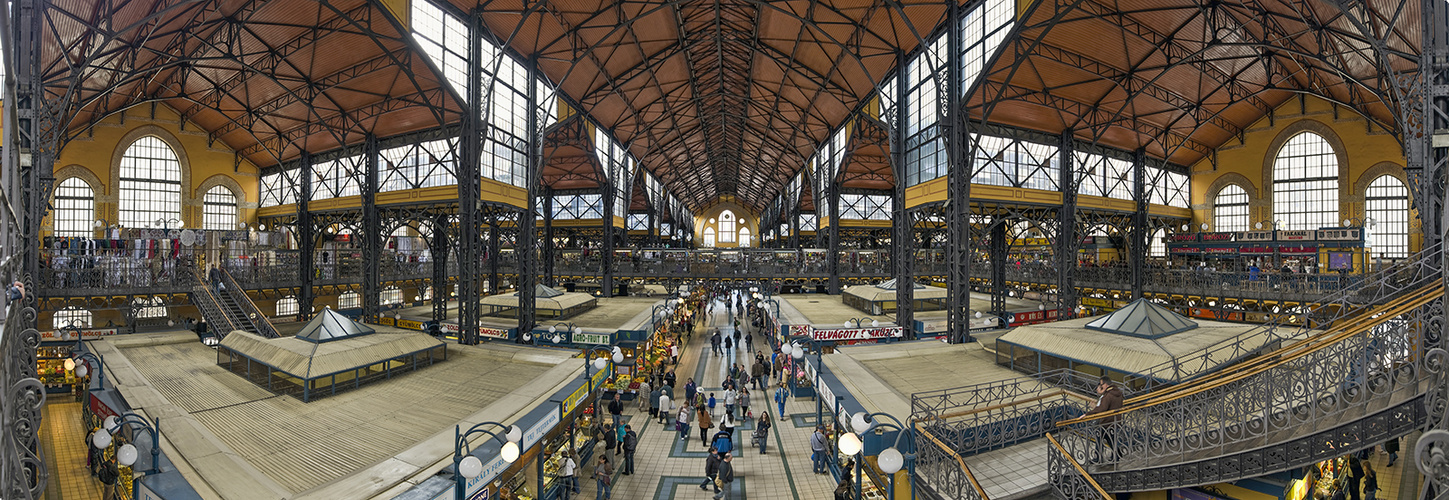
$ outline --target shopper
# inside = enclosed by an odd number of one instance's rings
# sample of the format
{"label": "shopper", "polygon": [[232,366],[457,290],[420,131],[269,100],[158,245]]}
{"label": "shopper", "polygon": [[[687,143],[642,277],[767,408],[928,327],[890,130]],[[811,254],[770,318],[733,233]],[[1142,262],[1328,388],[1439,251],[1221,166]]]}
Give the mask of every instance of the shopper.
{"label": "shopper", "polygon": [[1382,447],[1383,451],[1387,453],[1389,457],[1386,467],[1393,467],[1398,457],[1398,453],[1400,448],[1399,443],[1399,438],[1392,438],[1383,443]]}
{"label": "shopper", "polygon": [[1364,475],[1364,471],[1362,465],[1362,461],[1358,458],[1357,454],[1352,454],[1348,457],[1349,467],[1349,471],[1347,485],[1350,500],[1360,500],[1360,486]]}
{"label": "shopper", "polygon": [[726,336],[723,341],[723,348],[726,352],[731,349],[733,344],[731,338],[728,336]]}
{"label": "shopper", "polygon": [[611,416],[613,425],[616,427],[620,425],[620,420],[624,407],[621,399],[621,395],[616,393],[614,399],[608,403],[608,410]]}
{"label": "shopper", "polygon": [[1362,464],[1364,476],[1363,485],[1363,496],[1364,500],[1376,500],[1377,493],[1379,489],[1376,473],[1369,461],[1363,461]]}
{"label": "shopper", "polygon": [[647,378],[641,378],[640,384],[637,393],[637,409],[641,412],[646,412],[649,407],[649,398],[644,396],[652,392],[652,387]]}
{"label": "shopper", "polygon": [[102,458],[100,462],[98,473],[98,478],[103,486],[101,500],[116,500],[116,485],[119,478],[119,471],[114,461]]}
{"label": "shopper", "polygon": [[711,392],[707,400],[707,406],[710,413],[713,414],[716,408],[717,400],[714,393]]}
{"label": "shopper", "polygon": [[625,435],[623,439],[624,455],[624,460],[623,475],[631,475],[634,471],[634,458],[638,442],[638,435],[632,430],[631,426],[626,424],[624,428],[625,430]]}
{"label": "shopper", "polygon": [[718,330],[716,329],[710,338],[711,346],[712,353],[716,355],[721,355],[721,336]]}
{"label": "shopper", "polygon": [[[1113,411],[1121,408],[1123,404],[1123,397],[1121,389],[1115,386],[1107,376],[1101,376],[1096,391],[1100,396],[1093,408],[1083,415],[1086,416]],[[1113,415],[1099,419],[1097,428],[1099,440],[1099,447],[1103,446],[1113,449],[1114,460],[1117,455],[1116,450],[1113,446],[1113,437],[1117,416]],[[1101,461],[1100,453],[1095,460]]]}
{"label": "shopper", "polygon": [[772,424],[770,420],[768,412],[762,412],[762,414],[755,424],[756,429],[754,433],[759,445],[760,454],[766,454],[768,436],[768,432]]}
{"label": "shopper", "polygon": [[601,425],[600,436],[604,445],[604,451],[599,453],[602,457],[608,450],[615,450],[615,454],[618,454],[617,449],[617,435],[615,431],[615,426],[607,423]]}
{"label": "shopper", "polygon": [[673,390],[677,383],[677,377],[674,370],[669,370],[664,376],[664,381],[671,398],[674,398]]}
{"label": "shopper", "polygon": [[681,441],[687,440],[690,428],[691,418],[694,411],[693,408],[686,404],[683,404],[676,413],[676,430],[679,434]]}
{"label": "shopper", "polygon": [[615,439],[616,446],[615,449],[616,456],[622,452],[624,442],[628,429],[628,424],[624,425],[616,426],[615,429],[616,434]]}
{"label": "shopper", "polygon": [[755,387],[759,390],[765,390],[765,377],[767,374],[766,368],[763,362],[763,358],[757,358],[751,369],[751,375],[755,383]]}
{"label": "shopper", "polygon": [[740,405],[743,418],[749,418],[753,415],[750,410],[750,394],[748,389],[742,389],[740,396]]}
{"label": "shopper", "polygon": [[571,455],[568,451],[564,451],[560,466],[560,472],[559,476],[562,481],[562,496],[563,500],[568,500],[572,494],[578,494],[580,490],[576,475],[576,464]]}
{"label": "shopper", "polygon": [[600,455],[594,473],[597,487],[596,500],[605,500],[611,498],[611,484],[614,471],[606,456]]}
{"label": "shopper", "polygon": [[724,393],[724,403],[727,416],[733,416],[736,404],[737,404],[738,393],[732,387],[726,389]]}
{"label": "shopper", "polygon": [[711,411],[707,409],[704,405],[700,405],[697,410],[699,433],[701,440],[702,446],[709,447],[708,436],[708,432],[712,427]]}
{"label": "shopper", "polygon": [[24,299],[25,293],[24,284],[18,280],[13,282],[7,291],[7,298],[10,303]]}
{"label": "shopper", "polygon": [[718,472],[719,466],[722,461],[718,450],[711,448],[709,456],[706,458],[705,471],[706,478],[699,486],[701,490],[708,491],[712,487],[717,494],[721,490],[715,482]]}
{"label": "shopper", "polygon": [[732,454],[725,452],[719,467],[717,478],[717,486],[721,489],[714,496],[715,500],[724,499],[729,499],[731,495],[732,483],[734,480],[734,473],[732,465]]}
{"label": "shopper", "polygon": [[699,387],[691,376],[685,386],[685,401],[688,403],[693,403],[696,394]]}
{"label": "shopper", "polygon": [[648,414],[652,418],[657,416],[659,410],[659,406],[662,389],[657,389],[649,393],[650,407]]}
{"label": "shopper", "polygon": [[665,424],[670,417],[673,416],[673,409],[669,394],[661,392],[658,403],[659,407],[658,416],[658,420],[660,424]]}
{"label": "shopper", "polygon": [[815,432],[811,437],[810,444],[812,452],[813,470],[814,474],[821,474],[828,473],[826,452],[827,446],[823,426],[817,426]]}
{"label": "shopper", "polygon": [[785,405],[788,399],[788,395],[785,383],[781,382],[775,392],[775,401],[777,404],[777,412],[780,416],[780,420],[784,420],[787,418],[785,414]]}
{"label": "shopper", "polygon": [[728,453],[733,450],[732,427],[726,427],[722,421],[721,426],[721,430],[715,433],[713,438],[712,447],[722,453]]}
{"label": "shopper", "polygon": [[220,269],[216,264],[212,264],[208,273],[208,277],[216,292],[215,293],[220,294],[224,291],[222,276]]}

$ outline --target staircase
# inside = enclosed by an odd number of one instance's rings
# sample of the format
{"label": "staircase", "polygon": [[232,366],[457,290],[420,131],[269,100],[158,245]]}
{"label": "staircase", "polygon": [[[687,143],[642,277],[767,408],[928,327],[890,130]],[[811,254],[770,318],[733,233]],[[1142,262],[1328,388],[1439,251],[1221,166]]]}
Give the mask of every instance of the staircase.
{"label": "staircase", "polygon": [[228,327],[224,332],[218,332],[219,337],[233,330],[243,330],[267,338],[277,338],[279,334],[267,318],[256,306],[227,271],[221,270],[223,289],[218,292],[198,270],[197,278],[200,284],[192,290],[192,301],[197,304],[211,325]]}

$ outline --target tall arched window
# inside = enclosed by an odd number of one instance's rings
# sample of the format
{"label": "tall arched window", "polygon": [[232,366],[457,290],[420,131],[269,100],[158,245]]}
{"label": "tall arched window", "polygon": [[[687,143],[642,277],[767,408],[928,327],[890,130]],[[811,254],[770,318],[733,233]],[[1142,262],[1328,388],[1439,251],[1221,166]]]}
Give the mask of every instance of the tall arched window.
{"label": "tall arched window", "polygon": [[94,191],[86,181],[75,176],[64,180],[56,187],[54,199],[54,208],[52,216],[55,237],[78,237],[89,238],[94,236],[94,221],[96,220],[94,212]]}
{"label": "tall arched window", "polygon": [[1278,152],[1274,165],[1273,197],[1275,219],[1281,221],[1278,229],[1307,230],[1338,225],[1339,204],[1338,195],[1338,168],[1337,157],[1331,145],[1319,135],[1311,132],[1303,132],[1291,138]]}
{"label": "tall arched window", "polygon": [[275,306],[275,316],[291,316],[299,314],[299,303],[295,296],[286,296],[277,300]]}
{"label": "tall arched window", "polygon": [[349,291],[341,294],[338,299],[338,309],[346,309],[362,307],[362,300],[359,293],[353,291]]}
{"label": "tall arched window", "polygon": [[1163,229],[1159,229],[1156,231],[1151,233],[1149,240],[1149,257],[1166,257],[1167,255],[1165,240],[1166,231]]}
{"label": "tall arched window", "polygon": [[70,326],[74,326],[80,328],[87,328],[92,326],[92,313],[76,306],[71,306],[55,312],[52,318],[53,328],[58,329]]}
{"label": "tall arched window", "polygon": [[749,247],[751,243],[751,233],[749,229],[745,227],[741,227],[738,232],[739,236],[739,247]]}
{"label": "tall arched window", "polygon": [[1403,258],[1408,256],[1409,213],[1410,207],[1408,189],[1399,179],[1391,175],[1384,175],[1372,180],[1365,193],[1366,207],[1366,216],[1375,221],[1372,231],[1373,237],[1372,253],[1376,256],[1391,258]]}
{"label": "tall arched window", "polygon": [[1235,185],[1228,185],[1219,191],[1214,199],[1213,220],[1214,231],[1227,232],[1245,231],[1249,230],[1249,196],[1241,186]]}
{"label": "tall arched window", "polygon": [[237,198],[228,188],[221,186],[215,186],[206,192],[204,199],[204,211],[203,228],[210,230],[237,230],[238,219]]}
{"label": "tall arched window", "polygon": [[732,211],[726,210],[719,215],[719,243],[731,243],[735,242],[736,232],[736,218]]}
{"label": "tall arched window", "polygon": [[716,244],[716,230],[712,227],[706,227],[704,231],[704,247],[714,247]]}
{"label": "tall arched window", "polygon": [[[165,142],[154,136],[146,136],[137,140],[128,147],[121,160],[120,171],[120,191],[119,223],[127,227],[139,228],[154,225],[157,220],[181,219],[181,167],[176,154]],[[179,224],[171,223],[172,228]]]}

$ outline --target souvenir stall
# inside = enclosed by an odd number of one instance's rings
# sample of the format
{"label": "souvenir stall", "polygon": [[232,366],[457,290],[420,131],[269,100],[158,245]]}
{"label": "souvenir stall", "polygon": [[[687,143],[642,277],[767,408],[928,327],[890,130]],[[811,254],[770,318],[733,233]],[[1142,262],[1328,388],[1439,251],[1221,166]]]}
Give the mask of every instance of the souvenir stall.
{"label": "souvenir stall", "polygon": [[1343,491],[1345,497],[1349,496],[1346,490],[1350,473],[1348,456],[1342,456],[1308,466],[1303,477],[1294,480],[1289,483],[1285,496],[1285,500],[1312,500],[1316,498],[1335,498],[1334,494]]}

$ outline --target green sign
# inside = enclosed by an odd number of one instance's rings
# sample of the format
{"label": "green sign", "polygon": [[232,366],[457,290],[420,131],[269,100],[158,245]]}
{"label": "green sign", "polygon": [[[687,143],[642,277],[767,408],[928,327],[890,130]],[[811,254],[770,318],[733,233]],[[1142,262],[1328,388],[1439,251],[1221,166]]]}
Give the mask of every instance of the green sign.
{"label": "green sign", "polygon": [[587,344],[596,344],[605,345],[610,344],[611,338],[611,334],[583,333],[575,333],[572,339],[574,343]]}

